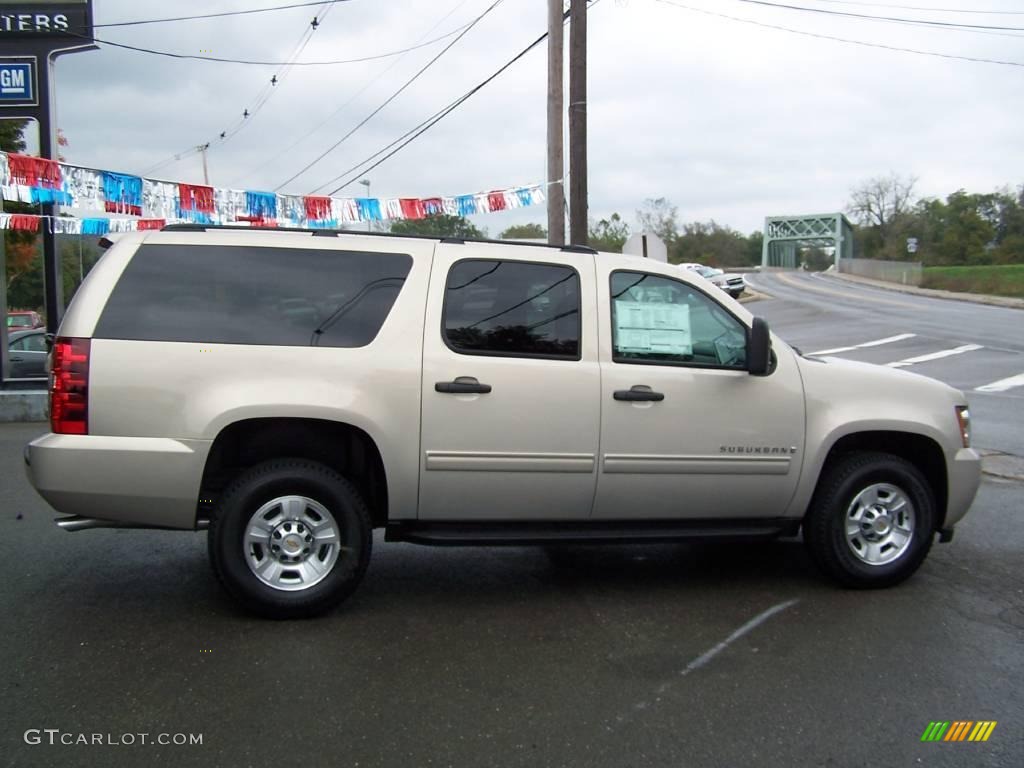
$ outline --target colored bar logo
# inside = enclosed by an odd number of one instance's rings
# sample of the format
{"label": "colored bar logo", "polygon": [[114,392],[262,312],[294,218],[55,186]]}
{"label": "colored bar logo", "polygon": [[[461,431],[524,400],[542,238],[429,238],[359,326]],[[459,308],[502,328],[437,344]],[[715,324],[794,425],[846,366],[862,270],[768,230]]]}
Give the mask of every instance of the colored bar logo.
{"label": "colored bar logo", "polygon": [[953,742],[969,741],[974,742],[988,741],[998,721],[931,721],[920,738],[922,742],[936,742],[940,741]]}

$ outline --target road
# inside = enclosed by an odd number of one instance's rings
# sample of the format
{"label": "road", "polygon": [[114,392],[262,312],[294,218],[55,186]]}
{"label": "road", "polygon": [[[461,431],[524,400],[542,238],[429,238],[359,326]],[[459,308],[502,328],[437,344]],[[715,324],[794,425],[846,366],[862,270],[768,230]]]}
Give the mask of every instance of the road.
{"label": "road", "polygon": [[[1024,311],[907,294],[854,284],[839,278],[813,273],[787,272],[758,274],[749,278],[750,285],[774,297],[747,305],[750,310],[764,317],[779,336],[807,353],[839,349],[836,356],[883,365],[928,356],[935,358],[908,364],[905,369],[935,378],[965,391],[971,407],[975,445],[1024,457]],[[1000,391],[978,391],[995,384]],[[1015,377],[1019,380],[1000,384]]]}
{"label": "road", "polygon": [[[899,588],[870,593],[837,589],[816,573],[797,540],[761,544],[588,548],[434,549],[376,542],[364,585],[340,610],[318,620],[284,623],[260,621],[240,613],[217,586],[206,561],[204,534],[100,530],[64,534],[22,476],[21,449],[44,425],[0,425],[0,557],[4,564],[0,765],[51,766],[225,765],[438,766],[637,766],[1024,766],[1024,529],[1021,518],[1022,484],[986,478],[973,508],[949,545],[937,545],[917,575]],[[970,387],[1024,370],[1010,320],[985,308],[916,301],[899,295],[856,289],[803,276],[757,276],[778,297],[749,306],[809,352],[913,333],[912,338],[842,354],[889,363],[974,342],[987,347],[910,367]],[[993,720],[999,723],[986,743],[921,743],[922,732],[934,720]],[[1020,392],[971,399],[1011,422],[1006,433],[978,425],[983,440],[1010,448],[1022,413]],[[201,746],[126,745],[125,734],[202,734]],[[121,745],[59,745],[81,734]],[[40,744],[25,744],[25,731],[39,732]],[[42,729],[58,729],[53,746]]]}

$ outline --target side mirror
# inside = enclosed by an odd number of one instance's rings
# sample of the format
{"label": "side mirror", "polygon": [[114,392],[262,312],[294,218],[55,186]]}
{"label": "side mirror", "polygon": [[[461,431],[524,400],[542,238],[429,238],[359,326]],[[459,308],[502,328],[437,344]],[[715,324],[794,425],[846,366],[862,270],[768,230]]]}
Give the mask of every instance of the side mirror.
{"label": "side mirror", "polygon": [[764,376],[769,373],[771,365],[771,344],[768,324],[763,318],[755,317],[749,333],[747,347],[747,370],[751,375]]}

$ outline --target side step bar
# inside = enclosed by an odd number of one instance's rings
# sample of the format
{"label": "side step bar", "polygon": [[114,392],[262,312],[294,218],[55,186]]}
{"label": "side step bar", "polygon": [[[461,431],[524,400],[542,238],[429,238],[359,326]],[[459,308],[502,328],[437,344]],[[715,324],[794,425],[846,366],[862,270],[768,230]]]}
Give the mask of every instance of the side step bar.
{"label": "side step bar", "polygon": [[[63,530],[70,532],[93,529],[103,529],[120,528],[124,529],[189,530],[160,526],[146,525],[84,517],[75,515],[54,519],[55,524]],[[209,520],[197,519],[195,530],[206,530],[209,526]]]}
{"label": "side step bar", "polygon": [[438,546],[523,545],[562,543],[587,544],[644,543],[672,542],[708,539],[761,539],[796,534],[799,529],[800,520],[772,519],[604,522],[579,521],[549,522],[520,521],[476,522],[439,522],[407,521],[391,522],[386,526],[385,541],[404,542]]}

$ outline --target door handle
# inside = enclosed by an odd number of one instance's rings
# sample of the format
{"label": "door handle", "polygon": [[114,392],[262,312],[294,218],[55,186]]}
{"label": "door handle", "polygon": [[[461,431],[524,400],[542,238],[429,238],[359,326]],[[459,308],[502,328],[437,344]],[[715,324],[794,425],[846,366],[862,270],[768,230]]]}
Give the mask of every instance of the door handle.
{"label": "door handle", "polygon": [[435,391],[440,393],[459,394],[486,394],[491,392],[493,388],[489,385],[480,383],[475,377],[458,377],[453,381],[435,383]]}
{"label": "door handle", "polygon": [[15,356],[13,357],[9,357],[9,361],[12,362],[22,362],[23,358],[19,356]]}
{"label": "door handle", "polygon": [[646,385],[635,385],[628,390],[616,390],[613,395],[614,399],[618,401],[637,402],[649,401],[652,402],[659,402],[664,400],[664,393],[656,392]]}

